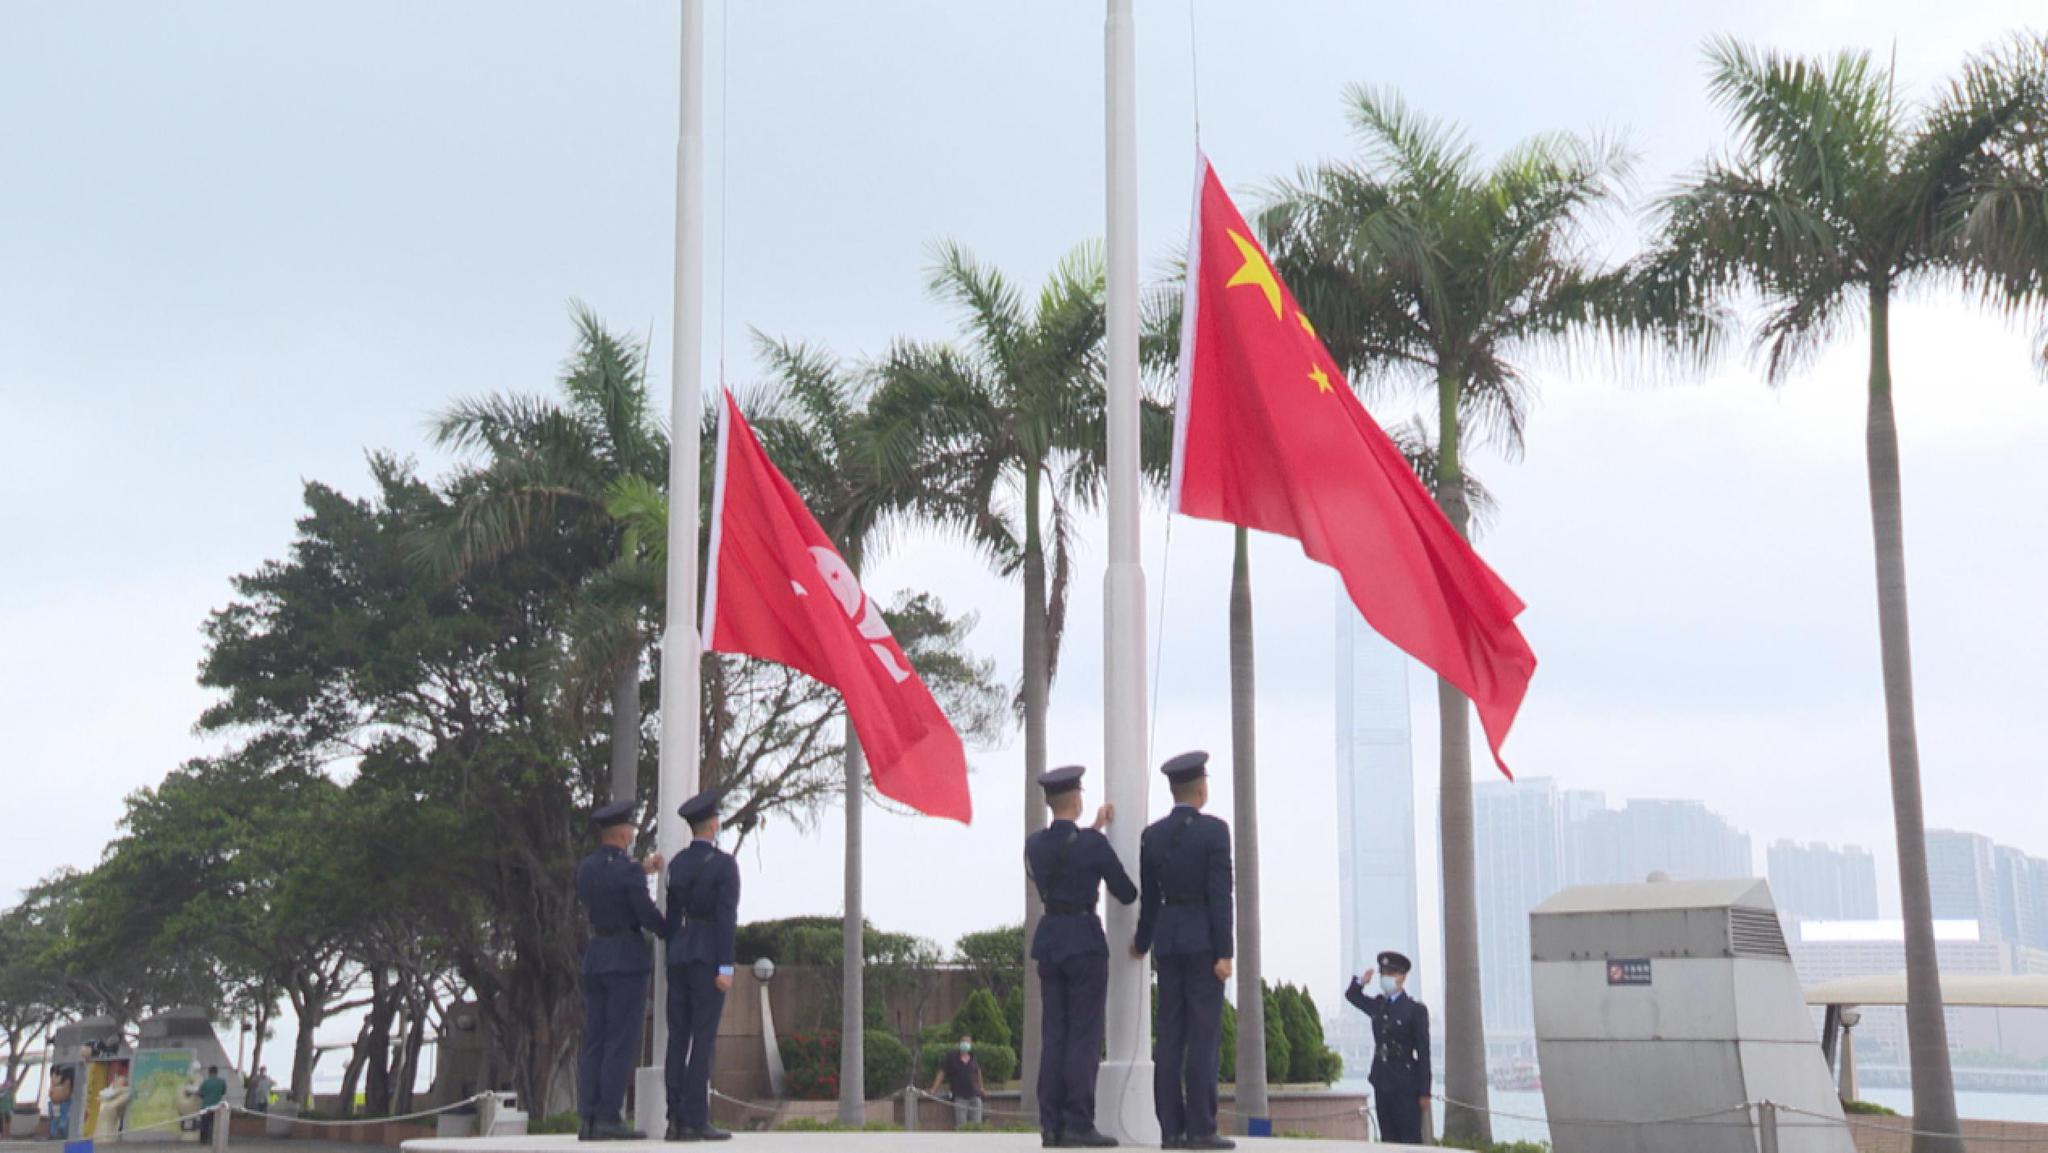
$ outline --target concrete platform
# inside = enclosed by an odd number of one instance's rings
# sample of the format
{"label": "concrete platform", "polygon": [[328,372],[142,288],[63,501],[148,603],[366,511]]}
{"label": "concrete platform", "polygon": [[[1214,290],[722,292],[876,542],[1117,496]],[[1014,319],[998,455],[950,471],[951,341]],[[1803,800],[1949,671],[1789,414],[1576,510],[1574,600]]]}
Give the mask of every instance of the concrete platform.
{"label": "concrete platform", "polygon": [[[801,1132],[767,1131],[737,1134],[732,1141],[714,1145],[690,1144],[691,1149],[723,1148],[736,1153],[819,1153],[826,1150],[864,1153],[1034,1153],[1042,1147],[1037,1134],[925,1132]],[[574,1135],[544,1136],[409,1140],[403,1144],[404,1153],[590,1153],[593,1149],[613,1153],[674,1153],[683,1146],[657,1141],[580,1144]],[[1307,1148],[1332,1153],[1395,1153],[1403,1147],[1364,1142],[1236,1137],[1238,1148],[1249,1153],[1280,1153]]]}

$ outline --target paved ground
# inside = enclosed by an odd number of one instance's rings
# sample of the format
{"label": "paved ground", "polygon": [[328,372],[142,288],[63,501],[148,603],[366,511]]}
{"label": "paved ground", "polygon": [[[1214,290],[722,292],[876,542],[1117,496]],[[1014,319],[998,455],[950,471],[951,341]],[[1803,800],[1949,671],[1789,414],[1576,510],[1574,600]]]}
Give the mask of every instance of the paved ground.
{"label": "paved ground", "polygon": [[[722,1146],[738,1153],[819,1153],[824,1150],[848,1153],[1030,1153],[1042,1148],[1037,1134],[972,1133],[842,1132],[814,1133],[772,1131],[742,1134]],[[405,1153],[566,1153],[587,1148],[572,1135],[559,1136],[413,1140],[404,1144]],[[1399,1147],[1356,1142],[1237,1138],[1240,1150],[1276,1153],[1307,1148],[1332,1153],[1393,1153]],[[661,1141],[606,1143],[600,1148],[617,1153],[674,1153],[675,1147]],[[235,1144],[235,1153],[249,1147],[243,1143]],[[291,1149],[303,1147],[292,1142]]]}

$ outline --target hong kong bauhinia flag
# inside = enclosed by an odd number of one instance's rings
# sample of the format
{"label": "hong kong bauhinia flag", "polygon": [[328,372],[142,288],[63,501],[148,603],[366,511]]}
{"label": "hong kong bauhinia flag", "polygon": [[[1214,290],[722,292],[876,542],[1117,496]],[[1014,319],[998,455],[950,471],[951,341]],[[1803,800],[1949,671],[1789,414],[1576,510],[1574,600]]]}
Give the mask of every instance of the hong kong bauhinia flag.
{"label": "hong kong bauhinia flag", "polygon": [[841,691],[878,792],[928,815],[971,821],[963,742],[890,633],[877,604],[867,594],[789,482],[772,463],[728,391],[720,424],[702,633],[707,650],[757,657],[789,666]]}
{"label": "hong kong bauhinia flag", "polygon": [[1392,441],[1364,410],[1205,159],[1200,158],[1200,185],[1188,254],[1173,464],[1173,504],[1176,511],[1295,538],[1309,557],[1336,569],[1359,612],[1383,636],[1448,680],[1472,700],[1502,773],[1501,749],[1536,666],[1534,655],[1514,622],[1524,605],[1455,530]]}

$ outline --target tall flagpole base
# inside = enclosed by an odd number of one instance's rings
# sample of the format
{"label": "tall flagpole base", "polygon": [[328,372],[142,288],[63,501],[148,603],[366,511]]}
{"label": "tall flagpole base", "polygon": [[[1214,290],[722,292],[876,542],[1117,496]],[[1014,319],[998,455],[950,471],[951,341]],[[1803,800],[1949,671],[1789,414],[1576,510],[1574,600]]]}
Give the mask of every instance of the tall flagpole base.
{"label": "tall flagpole base", "polygon": [[1096,1098],[1096,1124],[1099,1131],[1116,1138],[1124,1144],[1155,1147],[1160,1144],[1161,1133],[1154,1106],[1153,1091],[1154,1063],[1148,1059],[1131,1061],[1103,1061],[1098,1070]]}
{"label": "tall flagpole base", "polygon": [[634,1105],[633,1126],[651,1139],[660,1139],[667,1128],[667,1116],[665,1070],[660,1064],[636,1069],[634,1079]]}

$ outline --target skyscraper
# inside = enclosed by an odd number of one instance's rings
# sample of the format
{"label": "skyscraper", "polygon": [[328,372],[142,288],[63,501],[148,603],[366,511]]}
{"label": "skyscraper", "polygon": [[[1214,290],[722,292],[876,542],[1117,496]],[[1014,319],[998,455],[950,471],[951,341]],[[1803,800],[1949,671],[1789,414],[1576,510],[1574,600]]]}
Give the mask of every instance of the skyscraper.
{"label": "skyscraper", "polygon": [[1490,1045],[1526,1036],[1533,1044],[1533,1006],[1529,911],[1564,886],[1567,807],[1563,796],[1550,780],[1535,779],[1520,781],[1480,781],[1473,790],[1483,1017]]}
{"label": "skyscraper", "polygon": [[1877,918],[1877,886],[1875,862],[1871,852],[1856,846],[1837,847],[1821,843],[1803,844],[1781,839],[1768,848],[1768,878],[1780,912],[1811,920],[1869,920]]}
{"label": "skyscraper", "polygon": [[1408,658],[1369,627],[1339,586],[1336,596],[1337,776],[1340,930],[1340,963],[1344,980],[1373,966],[1378,951],[1394,948],[1414,958],[1419,950],[1412,747],[1408,690]]}
{"label": "skyscraper", "polygon": [[1567,877],[1567,883],[1638,883],[1654,872],[1663,872],[1675,879],[1704,879],[1754,876],[1750,838],[1697,800],[1629,799],[1621,809],[1590,809],[1570,830],[1575,843],[1570,851],[1578,872]]}
{"label": "skyscraper", "polygon": [[1995,847],[1987,836],[1954,830],[1930,829],[1926,833],[1927,862],[1934,918],[1977,921],[1986,938],[2003,938],[1997,899],[1997,868]]}

